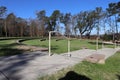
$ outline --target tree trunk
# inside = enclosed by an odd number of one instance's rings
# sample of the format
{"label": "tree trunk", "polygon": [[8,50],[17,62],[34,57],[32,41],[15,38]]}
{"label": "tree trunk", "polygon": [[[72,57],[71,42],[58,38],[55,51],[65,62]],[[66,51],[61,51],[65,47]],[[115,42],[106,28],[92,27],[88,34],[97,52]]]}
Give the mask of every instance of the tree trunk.
{"label": "tree trunk", "polygon": [[82,33],[80,33],[80,39],[82,39]]}
{"label": "tree trunk", "polygon": [[6,21],[6,19],[4,25],[5,23],[4,27],[5,31],[5,35],[7,38],[7,30]]}
{"label": "tree trunk", "polygon": [[115,14],[115,23],[116,29],[116,33],[118,33],[118,29],[117,22],[117,16]]}

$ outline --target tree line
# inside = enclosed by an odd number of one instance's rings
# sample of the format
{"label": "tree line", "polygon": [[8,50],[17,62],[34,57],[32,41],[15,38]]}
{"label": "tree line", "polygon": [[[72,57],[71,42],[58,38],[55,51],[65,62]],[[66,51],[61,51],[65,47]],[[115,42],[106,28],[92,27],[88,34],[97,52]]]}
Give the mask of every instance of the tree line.
{"label": "tree line", "polygon": [[104,28],[104,33],[107,34],[113,34],[113,37],[115,33],[119,33],[119,25],[118,25],[120,21],[120,2],[115,2],[117,3],[109,3],[107,8],[104,10],[103,11],[102,7],[97,7],[93,10],[85,11],[81,11],[78,13],[73,15],[70,13],[63,13],[58,10],[54,10],[50,16],[46,16],[46,12],[45,10],[41,10],[36,13],[36,16],[38,16],[34,19],[26,19],[19,17],[15,17],[17,16],[13,13],[11,13],[7,14],[7,8],[4,6],[0,6],[0,36],[3,37],[22,37],[26,36],[33,37],[38,37],[43,36],[41,37],[48,36],[48,31],[56,31],[60,32],[64,30],[64,35],[69,36],[69,35],[76,36],[79,34],[81,38],[82,37],[84,33],[85,35],[90,36],[93,29],[96,28],[97,32],[96,35],[98,36],[101,34],[99,33],[101,28]]}

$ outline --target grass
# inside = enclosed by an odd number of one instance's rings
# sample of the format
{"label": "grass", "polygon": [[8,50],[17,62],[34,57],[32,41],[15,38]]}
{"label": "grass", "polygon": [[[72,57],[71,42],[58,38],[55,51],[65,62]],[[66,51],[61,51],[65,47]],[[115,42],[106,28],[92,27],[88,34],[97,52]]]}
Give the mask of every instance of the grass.
{"label": "grass", "polygon": [[[0,38],[0,56],[12,55],[19,54],[23,53],[24,51],[17,48],[16,47],[18,44],[17,45],[15,41],[18,39],[22,39],[20,38]],[[96,44],[95,41],[89,40],[83,40],[73,39],[69,42],[71,42],[71,46],[69,47],[71,47],[71,51],[73,51],[81,49],[82,47],[86,47],[90,49],[94,49],[96,48]],[[67,45],[68,41],[66,40],[61,40],[57,41],[54,39],[51,40],[51,45],[52,53],[56,53],[58,54],[67,52],[68,48],[67,50]],[[26,40],[27,41],[23,41],[24,44],[37,46],[41,47],[45,47],[48,48],[49,41],[48,40],[42,41],[39,40],[41,39],[29,38],[22,38]],[[106,45],[106,47],[114,47],[111,45]],[[102,46],[100,42],[99,43],[99,48],[101,48],[101,46]]]}
{"label": "grass", "polygon": [[59,71],[54,74],[45,76],[38,79],[39,80],[120,80],[120,52],[117,52],[116,54],[106,60],[106,64],[102,65],[104,64],[100,65],[102,64],[95,64],[87,62],[83,62],[76,65],[72,67],[65,69],[63,69]]}
{"label": "grass", "polygon": [[0,37],[0,56],[3,56],[14,55],[23,53],[25,50],[23,50],[16,48],[16,46],[20,45],[15,42],[19,39],[24,39],[22,41],[33,39],[37,39],[34,37],[30,38],[32,37]]}
{"label": "grass", "polygon": [[[71,43],[70,49],[71,47],[71,51],[73,51],[81,49],[84,47],[91,49],[96,49],[96,44],[95,40],[83,40],[73,39],[69,42]],[[66,40],[61,40],[57,41],[54,39],[52,39],[51,42],[51,47],[52,53],[58,53],[58,54],[67,52],[68,48],[67,47],[68,41]],[[42,41],[39,40],[41,39],[36,39],[34,40],[30,40],[22,42],[24,43],[24,44],[37,46],[44,47],[48,48],[49,41],[48,40]],[[104,46],[113,48],[115,46],[111,45],[106,45]],[[99,42],[99,48],[103,47],[102,46],[101,42]]]}

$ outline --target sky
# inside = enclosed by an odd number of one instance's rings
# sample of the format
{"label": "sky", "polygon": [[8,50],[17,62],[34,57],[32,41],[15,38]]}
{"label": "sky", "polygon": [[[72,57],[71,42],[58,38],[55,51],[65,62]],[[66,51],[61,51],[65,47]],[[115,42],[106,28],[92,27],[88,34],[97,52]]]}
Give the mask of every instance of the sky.
{"label": "sky", "polygon": [[80,11],[93,10],[97,7],[102,7],[103,9],[107,8],[109,3],[113,2],[117,2],[120,0],[0,0],[0,6],[6,6],[8,11],[7,12],[7,13],[11,13],[12,12],[18,17],[27,18],[25,19],[30,18],[36,18],[36,12],[41,10],[45,10],[46,11],[46,15],[49,16],[51,15],[54,10],[60,10],[60,12],[64,13],[68,13],[70,12],[72,14],[76,14],[80,12]]}

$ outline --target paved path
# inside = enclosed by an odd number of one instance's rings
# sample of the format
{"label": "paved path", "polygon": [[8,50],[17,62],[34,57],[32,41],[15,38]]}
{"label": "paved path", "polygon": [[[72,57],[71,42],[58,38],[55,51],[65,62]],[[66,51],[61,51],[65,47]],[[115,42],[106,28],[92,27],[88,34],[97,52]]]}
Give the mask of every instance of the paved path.
{"label": "paved path", "polygon": [[55,73],[54,72],[59,70],[63,68],[65,68],[69,66],[72,66],[82,61],[85,57],[90,55],[93,54],[97,53],[98,54],[104,54],[106,59],[115,53],[116,53],[117,50],[119,50],[119,48],[114,49],[110,48],[103,48],[105,49],[101,49],[97,51],[95,50],[85,49],[71,52],[71,57],[68,57],[67,53],[66,53],[59,55],[55,54],[52,56],[48,56],[48,53],[37,51],[37,52],[26,53],[18,55],[5,57],[0,57],[0,80],[36,80],[39,75],[39,77],[47,74]]}

